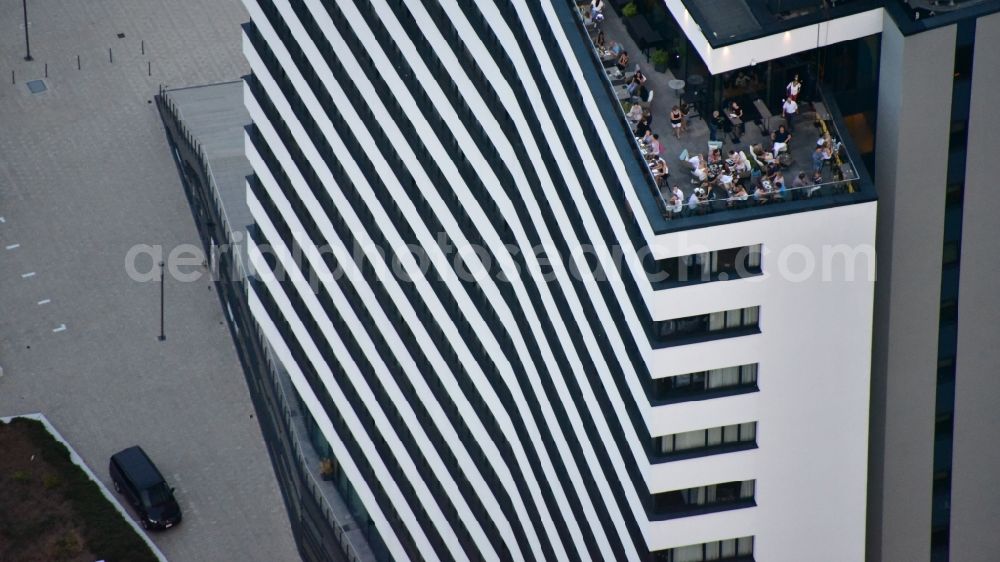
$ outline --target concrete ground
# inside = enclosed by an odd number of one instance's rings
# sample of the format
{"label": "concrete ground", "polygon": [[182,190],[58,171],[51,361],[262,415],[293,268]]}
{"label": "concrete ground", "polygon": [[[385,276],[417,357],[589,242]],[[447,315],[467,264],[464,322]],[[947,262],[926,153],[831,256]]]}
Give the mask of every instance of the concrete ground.
{"label": "concrete ground", "polygon": [[[0,363],[0,416],[42,411],[108,485],[107,460],[113,452],[136,443],[143,446],[175,488],[186,518],[179,527],[152,537],[171,561],[298,560],[288,521],[223,314],[210,281],[182,282],[168,277],[166,287],[166,341],[159,342],[159,283],[136,282],[125,271],[126,254],[137,244],[161,245],[166,253],[182,244],[201,245],[152,99],[160,84],[177,86],[237,79],[246,71],[240,52],[239,24],[247,18],[238,0],[52,0],[28,1],[32,62],[24,62],[24,34],[19,1],[1,0],[5,17],[0,19],[0,89]],[[31,95],[24,82],[43,78],[48,91]]]}

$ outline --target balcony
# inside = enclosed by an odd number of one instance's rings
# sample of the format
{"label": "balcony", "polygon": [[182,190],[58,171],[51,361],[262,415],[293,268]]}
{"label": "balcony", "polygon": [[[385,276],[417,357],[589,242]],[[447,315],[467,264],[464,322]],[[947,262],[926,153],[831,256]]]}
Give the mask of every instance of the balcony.
{"label": "balcony", "polygon": [[760,333],[759,322],[759,305],[746,308],[715,312],[708,314],[658,321],[653,322],[649,335],[652,348],[662,348],[697,343]]}
{"label": "balcony", "polygon": [[692,488],[652,494],[649,501],[648,513],[650,520],[665,520],[756,506],[755,497],[755,480],[726,482]]}
{"label": "balcony", "polygon": [[[576,33],[570,36],[590,47],[583,62],[596,100],[613,107],[603,112],[610,127],[628,138],[618,146],[632,153],[625,160],[629,167],[635,166],[633,184],[656,234],[875,200],[875,190],[833,101],[824,96],[821,87],[811,100],[800,95],[798,112],[790,122],[782,115],[781,100],[764,100],[750,87],[727,97],[740,103],[743,117],[733,119],[723,112],[721,122],[712,121],[713,108],[702,86],[711,78],[688,73],[687,80],[677,80],[670,70],[655,68],[607,1],[603,22],[589,19],[589,3],[571,7]],[[649,128],[658,135],[658,144],[635,138],[643,115],[650,117]],[[670,117],[675,105],[686,109],[680,134],[675,136]],[[778,147],[772,136],[784,124],[792,138]],[[627,89],[638,69],[645,78],[643,86],[631,92]],[[623,51],[630,56],[621,73],[617,59]],[[666,177],[656,171],[661,159],[668,169]],[[704,163],[695,173],[694,164],[702,154]],[[818,166],[812,158],[819,146]]]}

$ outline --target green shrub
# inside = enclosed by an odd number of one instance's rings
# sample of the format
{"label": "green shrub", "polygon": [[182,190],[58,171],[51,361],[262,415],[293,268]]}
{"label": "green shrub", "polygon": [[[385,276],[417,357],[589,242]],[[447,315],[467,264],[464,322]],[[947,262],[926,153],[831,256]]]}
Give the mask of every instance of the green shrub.
{"label": "green shrub", "polygon": [[660,49],[654,49],[650,55],[650,59],[651,63],[655,66],[666,66],[669,61],[669,54],[667,51]]}
{"label": "green shrub", "polygon": [[622,12],[623,17],[635,17],[638,13],[638,9],[634,2],[630,2],[623,7]]}

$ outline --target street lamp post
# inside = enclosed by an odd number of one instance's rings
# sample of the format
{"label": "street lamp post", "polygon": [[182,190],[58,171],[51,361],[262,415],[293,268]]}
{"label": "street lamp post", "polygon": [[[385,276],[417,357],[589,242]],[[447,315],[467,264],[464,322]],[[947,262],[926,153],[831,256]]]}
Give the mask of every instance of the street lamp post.
{"label": "street lamp post", "polygon": [[161,283],[160,306],[161,304],[160,327],[160,334],[158,337],[158,341],[165,341],[164,322],[164,300],[165,286],[164,261],[159,262],[161,273],[160,279]]}
{"label": "street lamp post", "polygon": [[29,28],[28,29],[27,0],[22,0],[23,7],[24,23],[25,36],[26,48],[26,55],[23,59],[27,61],[32,61],[33,59],[30,53]]}

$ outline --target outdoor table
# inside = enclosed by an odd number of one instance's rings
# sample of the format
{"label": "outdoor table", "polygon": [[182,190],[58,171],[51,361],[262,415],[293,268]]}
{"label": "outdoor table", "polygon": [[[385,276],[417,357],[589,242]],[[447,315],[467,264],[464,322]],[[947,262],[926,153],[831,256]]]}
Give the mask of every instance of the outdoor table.
{"label": "outdoor table", "polygon": [[680,98],[680,94],[683,89],[686,85],[684,80],[677,79],[673,79],[668,82],[668,86],[673,90],[674,90],[679,100]]}
{"label": "outdoor table", "polygon": [[827,109],[823,103],[818,101],[812,103],[815,112],[818,120],[827,121],[831,120],[831,117]]}

